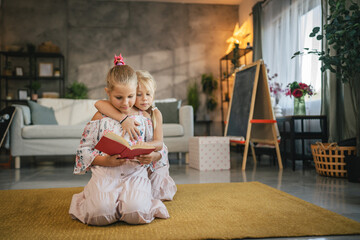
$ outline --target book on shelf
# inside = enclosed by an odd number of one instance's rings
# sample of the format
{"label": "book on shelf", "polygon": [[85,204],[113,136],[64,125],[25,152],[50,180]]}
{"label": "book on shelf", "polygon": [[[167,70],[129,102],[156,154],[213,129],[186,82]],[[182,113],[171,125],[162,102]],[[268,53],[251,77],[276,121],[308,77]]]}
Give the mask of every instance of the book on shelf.
{"label": "book on shelf", "polygon": [[111,156],[112,155],[120,154],[122,159],[123,158],[129,159],[133,159],[137,156],[142,155],[146,155],[154,151],[156,147],[148,146],[136,146],[138,145],[130,146],[129,144],[123,137],[116,134],[112,132],[109,132],[104,135],[96,145],[95,148],[96,149],[107,154]]}

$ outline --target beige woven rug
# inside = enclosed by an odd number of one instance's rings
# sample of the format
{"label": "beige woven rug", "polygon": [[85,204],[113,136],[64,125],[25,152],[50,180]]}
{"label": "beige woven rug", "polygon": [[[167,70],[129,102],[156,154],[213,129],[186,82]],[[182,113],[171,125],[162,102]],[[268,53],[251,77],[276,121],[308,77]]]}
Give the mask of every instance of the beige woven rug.
{"label": "beige woven rug", "polygon": [[360,223],[314,205],[258,182],[244,183],[189,184],[178,185],[178,191],[173,201],[165,203],[172,218],[166,220],[158,219],[147,225],[138,225],[134,226],[123,223],[117,223],[109,226],[101,227],[87,226],[69,217],[68,210],[72,195],[82,190],[82,188],[69,188],[22,190],[6,190],[0,191],[0,239],[156,239],[185,239],[252,238],[308,236],[360,234]]}

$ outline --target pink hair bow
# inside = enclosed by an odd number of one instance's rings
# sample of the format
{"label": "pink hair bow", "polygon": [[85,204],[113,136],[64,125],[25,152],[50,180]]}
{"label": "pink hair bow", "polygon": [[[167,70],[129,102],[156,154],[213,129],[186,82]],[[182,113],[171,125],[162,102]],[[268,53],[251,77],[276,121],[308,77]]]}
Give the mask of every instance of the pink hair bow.
{"label": "pink hair bow", "polygon": [[125,63],[122,56],[121,57],[121,53],[119,56],[116,56],[116,53],[114,59],[114,63],[115,67],[117,65],[125,65]]}

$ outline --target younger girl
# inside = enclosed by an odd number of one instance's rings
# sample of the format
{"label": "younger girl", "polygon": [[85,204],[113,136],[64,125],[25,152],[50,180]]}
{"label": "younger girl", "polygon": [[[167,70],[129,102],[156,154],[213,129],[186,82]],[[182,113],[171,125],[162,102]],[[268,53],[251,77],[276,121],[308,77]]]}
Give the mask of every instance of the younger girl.
{"label": "younger girl", "polygon": [[[145,139],[146,143],[153,146],[157,149],[155,150],[166,149],[167,153],[167,147],[163,144],[162,113],[156,108],[152,107],[156,87],[156,83],[150,72],[140,70],[136,72],[138,81],[137,95],[135,105],[136,108],[141,110],[146,111],[150,114],[153,126],[154,134],[148,134],[154,138]],[[149,176],[152,184],[152,194],[155,199],[168,200],[172,200],[177,190],[175,183],[169,174],[169,163],[167,154],[160,160],[153,163]],[[95,103],[96,108],[101,112],[123,123],[127,120],[123,120],[126,116],[117,110],[107,101],[101,100]],[[145,160],[140,157],[139,160]],[[150,118],[149,121],[151,123]]]}
{"label": "younger girl", "polygon": [[[126,159],[121,159],[120,155],[109,156],[93,148],[103,135],[110,131],[120,135],[122,134],[122,129],[119,122],[111,118],[102,116],[100,113],[96,113],[92,120],[86,125],[77,151],[76,160],[76,164],[74,170],[74,174],[82,174],[91,169],[92,175],[90,180],[82,192],[73,196],[69,212],[72,217],[86,224],[95,225],[105,225],[113,223],[117,221],[124,221],[131,224],[137,224],[150,223],[155,217],[162,218],[169,218],[168,212],[164,204],[159,200],[153,199],[151,191],[151,183],[148,177],[147,169],[143,164],[148,164],[145,160],[154,161],[161,159],[161,152],[154,152],[144,157],[147,159],[139,159],[140,163]],[[152,138],[152,136],[146,134],[153,132],[148,130],[147,119],[142,115],[142,111],[136,110],[132,108],[135,102],[137,83],[136,75],[133,69],[125,64],[111,68],[107,76],[107,86],[105,90],[112,106],[129,117],[136,120],[139,124],[140,134],[139,139]],[[130,140],[129,145],[134,144]]]}

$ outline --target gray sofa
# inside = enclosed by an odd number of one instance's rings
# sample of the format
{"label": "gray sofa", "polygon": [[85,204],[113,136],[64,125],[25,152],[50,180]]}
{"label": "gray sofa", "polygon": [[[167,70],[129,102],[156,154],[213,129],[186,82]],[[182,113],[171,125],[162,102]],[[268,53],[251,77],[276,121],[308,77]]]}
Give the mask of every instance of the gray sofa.
{"label": "gray sofa", "polygon": [[[24,156],[59,155],[75,155],[76,150],[85,125],[91,118],[96,111],[94,104],[96,100],[52,99],[39,99],[38,103],[42,106],[54,108],[55,117],[58,124],[54,125],[43,124],[39,125],[32,124],[32,118],[30,108],[25,105],[15,105],[16,111],[10,130],[10,146],[11,154],[15,159],[15,168],[20,168],[20,157]],[[187,153],[189,148],[188,143],[189,138],[193,136],[194,129],[193,114],[193,107],[186,105],[179,108],[179,123],[163,123],[164,141],[170,152],[182,152]]]}

